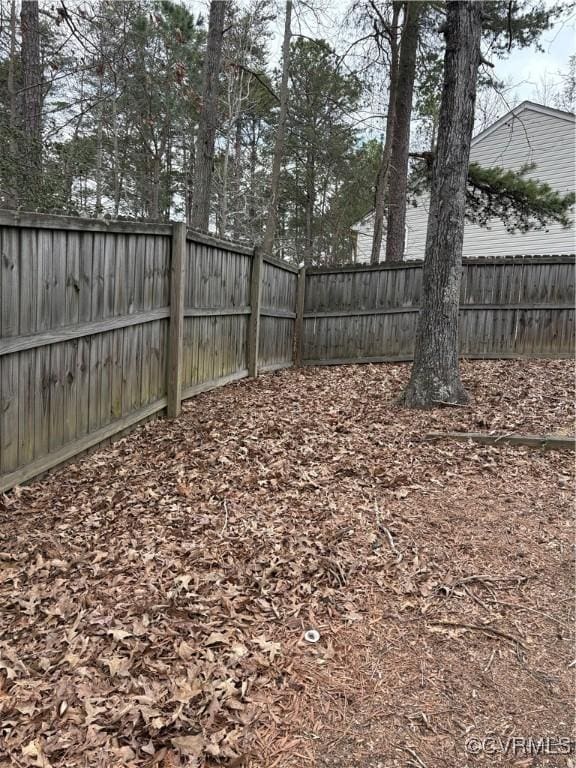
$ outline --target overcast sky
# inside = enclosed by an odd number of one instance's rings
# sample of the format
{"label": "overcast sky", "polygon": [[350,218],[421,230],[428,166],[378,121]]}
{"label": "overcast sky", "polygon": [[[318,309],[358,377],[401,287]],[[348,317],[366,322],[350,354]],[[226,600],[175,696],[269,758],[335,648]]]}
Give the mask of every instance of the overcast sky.
{"label": "overcast sky", "polygon": [[[507,104],[514,105],[524,100],[543,101],[544,90],[560,82],[561,74],[567,71],[569,57],[576,52],[576,11],[574,10],[551,30],[543,35],[540,42],[544,51],[537,51],[535,47],[521,50],[513,50],[506,59],[495,59],[494,77],[509,83],[499,114],[508,111]],[[303,10],[304,4],[295,0],[296,16],[293,20],[293,32],[313,37],[322,37],[327,40],[342,54],[358,34],[346,16],[353,0],[306,0],[307,10]],[[269,48],[274,62],[279,61],[284,18],[284,0],[274,0],[279,11],[277,21],[273,24],[274,36]],[[200,12],[207,18],[209,0],[185,0],[186,4],[196,13]],[[553,5],[556,0],[545,0],[547,5]],[[240,4],[248,7],[249,2],[244,3],[240,0]]]}

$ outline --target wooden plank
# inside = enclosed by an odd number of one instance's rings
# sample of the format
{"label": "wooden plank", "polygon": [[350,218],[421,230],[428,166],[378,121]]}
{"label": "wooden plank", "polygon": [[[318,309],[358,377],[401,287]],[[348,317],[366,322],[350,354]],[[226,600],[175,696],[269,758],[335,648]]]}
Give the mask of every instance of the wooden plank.
{"label": "wooden plank", "polygon": [[184,317],[207,317],[214,316],[237,315],[249,315],[251,312],[251,306],[243,306],[241,307],[196,307],[182,310]]}
{"label": "wooden plank", "polygon": [[187,399],[206,391],[240,380],[249,376],[248,369],[243,369],[233,374],[216,379],[210,380],[206,380],[185,389],[184,389],[182,394],[184,399]]}
{"label": "wooden plank", "polygon": [[45,347],[34,351],[35,357],[35,378],[33,394],[34,422],[34,456],[38,458],[48,453],[49,447],[50,396],[51,392],[50,381],[50,347]]}
{"label": "wooden plank", "polygon": [[[576,264],[576,256],[569,254],[564,255],[544,256],[508,257],[472,258],[462,259],[463,266],[476,266],[510,264],[514,265],[531,264],[567,264],[572,265]],[[327,266],[318,266],[308,267],[309,274],[334,274],[343,272],[354,273],[369,271],[404,270],[421,270],[423,266],[423,261],[415,260],[391,264],[381,263],[377,265],[365,264],[351,264],[339,267]]]}
{"label": "wooden plank", "polygon": [[101,413],[102,353],[102,335],[96,335],[91,338],[89,357],[89,394],[87,406],[88,412],[88,433],[97,431],[100,427]]}
{"label": "wooden plank", "polygon": [[34,350],[30,350],[17,355],[19,368],[18,387],[18,466],[29,464],[34,458],[34,436],[35,432],[34,415],[34,398],[36,375],[35,363],[36,357]]}
{"label": "wooden plank", "polygon": [[138,380],[140,385],[139,394],[138,407],[148,404],[151,400],[150,393],[150,383],[152,367],[151,361],[152,351],[152,324],[148,324],[139,328],[139,339],[141,343],[141,352],[139,373]]}
{"label": "wooden plank", "polygon": [[[92,265],[93,257],[94,237],[93,233],[82,233],[78,235],[79,241],[79,273],[78,322],[83,323],[91,321],[92,317]],[[39,331],[42,326],[38,326]]]}
{"label": "wooden plank", "polygon": [[261,309],[260,314],[261,317],[266,317],[284,319],[295,319],[297,314],[293,311],[281,309],[273,309],[269,307],[265,309]]}
{"label": "wooden plank", "polygon": [[101,377],[100,388],[98,394],[100,401],[100,421],[98,426],[102,427],[110,423],[112,419],[111,405],[112,397],[112,332],[108,332],[103,334],[99,337],[101,342],[100,351],[101,356],[100,361],[100,369]]}
{"label": "wooden plank", "polygon": [[[340,317],[369,316],[374,315],[416,313],[420,311],[419,307],[406,306],[384,309],[361,309],[357,310],[309,312],[304,314],[305,319]],[[520,310],[555,310],[559,311],[564,310],[572,310],[574,307],[570,304],[557,305],[543,304],[511,304],[507,305],[489,304],[470,304],[459,307],[459,312],[501,310],[507,311]],[[275,316],[285,316],[283,315],[272,315]]]}
{"label": "wooden plank", "polygon": [[160,396],[160,392],[164,389],[166,383],[160,381],[161,366],[160,365],[160,320],[150,324],[151,342],[151,357],[149,363],[149,402],[153,402]]}
{"label": "wooden plank", "polygon": [[92,296],[91,301],[91,320],[94,321],[104,319],[104,294],[105,290],[104,279],[105,257],[105,235],[96,232],[93,237],[91,289]]}
{"label": "wooden plank", "polygon": [[170,294],[170,321],[169,330],[167,376],[166,380],[167,402],[167,418],[175,418],[180,414],[181,408],[183,377],[184,298],[186,255],[186,224],[176,222],[173,227],[170,279],[171,283]]}
{"label": "wooden plank", "polygon": [[169,308],[161,308],[118,317],[112,317],[102,320],[82,324],[70,327],[65,327],[44,333],[33,334],[28,336],[0,339],[0,356],[23,350],[30,349],[103,333],[135,325],[141,325],[168,318],[170,312]]}
{"label": "wooden plank", "polygon": [[[373,364],[375,363],[400,362],[412,362],[413,358],[412,354],[408,355],[388,356],[360,357],[356,358],[347,357],[343,358],[328,358],[324,359],[306,355],[303,360],[303,366],[340,365]],[[507,359],[517,360],[522,359],[573,359],[573,352],[551,353],[538,352],[529,354],[514,353],[465,354],[460,357],[470,359],[492,360]]]}
{"label": "wooden plank", "polygon": [[306,268],[304,265],[299,271],[298,275],[296,305],[296,319],[294,331],[294,365],[298,367],[302,367],[304,336],[304,320],[305,296],[307,283],[306,278]]}
{"label": "wooden plank", "polygon": [[13,228],[3,231],[0,243],[0,337],[15,336],[19,335],[20,312],[19,307],[21,259],[20,254],[20,240],[18,231]]}
{"label": "wooden plank", "polygon": [[65,313],[66,305],[66,279],[67,257],[67,232],[52,231],[52,263],[51,286],[51,327],[56,328],[66,325],[66,317]]}
{"label": "wooden plank", "polygon": [[71,230],[81,232],[88,231],[106,233],[137,233],[151,235],[170,235],[171,231],[170,225],[154,224],[112,220],[102,220],[46,214],[33,213],[10,210],[0,210],[0,226],[67,231]]}
{"label": "wooden plank", "polygon": [[245,245],[223,239],[194,230],[188,228],[187,233],[187,239],[197,244],[219,249],[231,251],[235,253],[243,254],[251,256],[253,252],[253,248],[248,245]]}
{"label": "wooden plank", "polygon": [[19,375],[17,354],[2,359],[0,370],[0,473],[13,471],[18,465],[19,417],[19,396],[18,387]]}
{"label": "wooden plank", "polygon": [[63,360],[64,369],[63,384],[63,444],[67,444],[75,440],[78,435],[78,427],[77,423],[78,409],[78,354],[79,340],[74,340],[63,344],[64,351]]}
{"label": "wooden plank", "polygon": [[260,313],[262,282],[263,260],[262,252],[256,247],[253,254],[250,287],[250,302],[251,310],[248,335],[248,366],[249,376],[254,377],[258,376],[258,361],[260,329]]}
{"label": "wooden plank", "polygon": [[60,344],[50,347],[50,391],[49,428],[49,451],[55,450],[63,446],[64,439],[64,345]]}
{"label": "wooden plank", "polygon": [[65,295],[64,325],[68,326],[79,323],[80,272],[80,239],[78,233],[67,233],[66,252]]}
{"label": "wooden plank", "polygon": [[264,255],[263,258],[264,262],[284,271],[292,273],[297,275],[299,271],[298,267],[282,260],[268,255]]}
{"label": "wooden plank", "polygon": [[38,240],[36,230],[20,230],[20,285],[19,308],[20,317],[19,332],[20,336],[33,333],[37,330],[38,280]]}
{"label": "wooden plank", "polygon": [[576,450],[576,438],[551,435],[521,435],[501,434],[501,435],[478,433],[448,432],[432,432],[425,435],[423,439],[432,441],[439,440],[454,440],[460,442],[472,442],[490,445],[503,445],[524,446],[549,450]]}
{"label": "wooden plank", "polygon": [[14,472],[0,475],[0,492],[6,491],[31,479],[69,460],[75,456],[121,433],[162,410],[167,406],[164,398],[132,414],[102,428],[52,453],[48,454],[28,465]]}

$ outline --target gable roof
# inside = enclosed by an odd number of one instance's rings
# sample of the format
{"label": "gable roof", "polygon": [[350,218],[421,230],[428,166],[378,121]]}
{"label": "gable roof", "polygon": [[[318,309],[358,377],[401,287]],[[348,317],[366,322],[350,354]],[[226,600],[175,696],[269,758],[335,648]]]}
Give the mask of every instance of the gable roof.
{"label": "gable roof", "polygon": [[[543,105],[527,100],[525,100],[497,120],[478,134],[472,138],[471,146],[474,146],[487,138],[501,126],[511,119],[519,118],[525,111],[531,111],[546,115],[550,117],[569,122],[573,124],[576,123],[576,115],[573,113],[557,109]],[[351,228],[352,231],[357,231],[359,227],[372,217],[375,209],[371,209],[357,222]]]}
{"label": "gable roof", "polygon": [[519,118],[521,114],[527,111],[531,111],[546,115],[550,117],[573,123],[576,123],[576,117],[574,113],[560,110],[525,100],[497,120],[478,134],[472,138],[471,146],[474,146],[488,137],[500,127],[511,119]]}

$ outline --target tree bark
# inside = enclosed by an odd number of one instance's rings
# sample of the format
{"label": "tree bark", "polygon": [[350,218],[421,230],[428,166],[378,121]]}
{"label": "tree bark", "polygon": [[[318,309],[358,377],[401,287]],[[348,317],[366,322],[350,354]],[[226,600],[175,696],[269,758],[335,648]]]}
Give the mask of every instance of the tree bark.
{"label": "tree bark", "polygon": [[385,139],[377,178],[375,194],[374,225],[371,256],[371,263],[376,264],[380,263],[380,258],[383,235],[383,227],[388,186],[388,181],[394,124],[398,74],[399,52],[398,27],[399,17],[402,6],[401,2],[394,0],[393,5],[391,26],[389,30],[390,58],[389,92]]}
{"label": "tree bark", "polygon": [[22,86],[21,117],[24,140],[22,144],[22,172],[23,186],[27,191],[22,202],[30,208],[37,207],[42,165],[42,71],[40,57],[39,10],[38,0],[23,0],[21,8],[21,70]]}
{"label": "tree bark", "polygon": [[394,126],[392,134],[392,145],[388,178],[388,203],[385,262],[402,261],[404,256],[407,196],[407,185],[412,104],[416,66],[416,60],[421,7],[419,2],[407,2],[405,13],[405,21],[402,33],[394,118]]}
{"label": "tree bark", "polygon": [[217,122],[218,78],[220,70],[226,3],[221,0],[211,0],[210,5],[207,45],[203,69],[203,97],[198,130],[191,219],[191,227],[204,231],[208,230],[209,220],[215,137]]}
{"label": "tree bark", "polygon": [[415,344],[415,353],[410,382],[400,401],[410,407],[432,407],[442,402],[453,403],[467,402],[468,398],[460,379],[458,352],[458,317],[467,175],[473,126],[478,68],[481,60],[480,45],[482,26],[482,2],[448,1],[445,31],[446,47],[444,62],[444,79],[439,119],[438,143],[434,162],[424,268],[422,306],[419,316]]}
{"label": "tree bark", "polygon": [[284,151],[288,106],[288,100],[289,90],[288,86],[289,74],[291,26],[292,0],[287,0],[286,4],[284,34],[282,54],[283,58],[280,94],[280,107],[279,120],[276,135],[273,158],[269,200],[265,230],[262,242],[262,251],[266,254],[271,254],[277,226],[279,188],[281,167]]}

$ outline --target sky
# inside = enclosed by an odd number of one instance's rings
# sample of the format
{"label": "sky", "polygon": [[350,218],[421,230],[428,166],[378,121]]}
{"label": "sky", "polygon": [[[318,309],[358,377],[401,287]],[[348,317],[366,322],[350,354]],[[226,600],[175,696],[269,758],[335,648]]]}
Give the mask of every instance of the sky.
{"label": "sky", "polygon": [[[501,105],[498,104],[499,97],[494,96],[493,110],[498,111],[494,119],[506,113],[510,108],[525,100],[544,102],[552,87],[560,83],[562,73],[567,73],[569,57],[576,53],[576,9],[569,10],[571,3],[566,3],[567,12],[565,18],[558,22],[554,28],[543,35],[539,42],[544,51],[538,51],[535,47],[519,50],[513,49],[507,58],[494,60],[493,75],[507,84]],[[359,33],[352,26],[347,15],[353,0],[294,0],[293,32],[311,37],[321,37],[329,41],[338,53],[343,53]],[[270,46],[271,59],[279,64],[284,20],[284,0],[271,0],[278,11],[278,19],[272,24],[273,36]],[[184,0],[193,11],[207,17],[209,0]],[[367,110],[380,111],[378,104],[367,105]],[[374,131],[381,130],[375,121],[367,121],[367,125],[374,125]],[[544,0],[546,5],[552,6],[558,0]],[[249,0],[240,0],[240,5],[250,6]]]}

